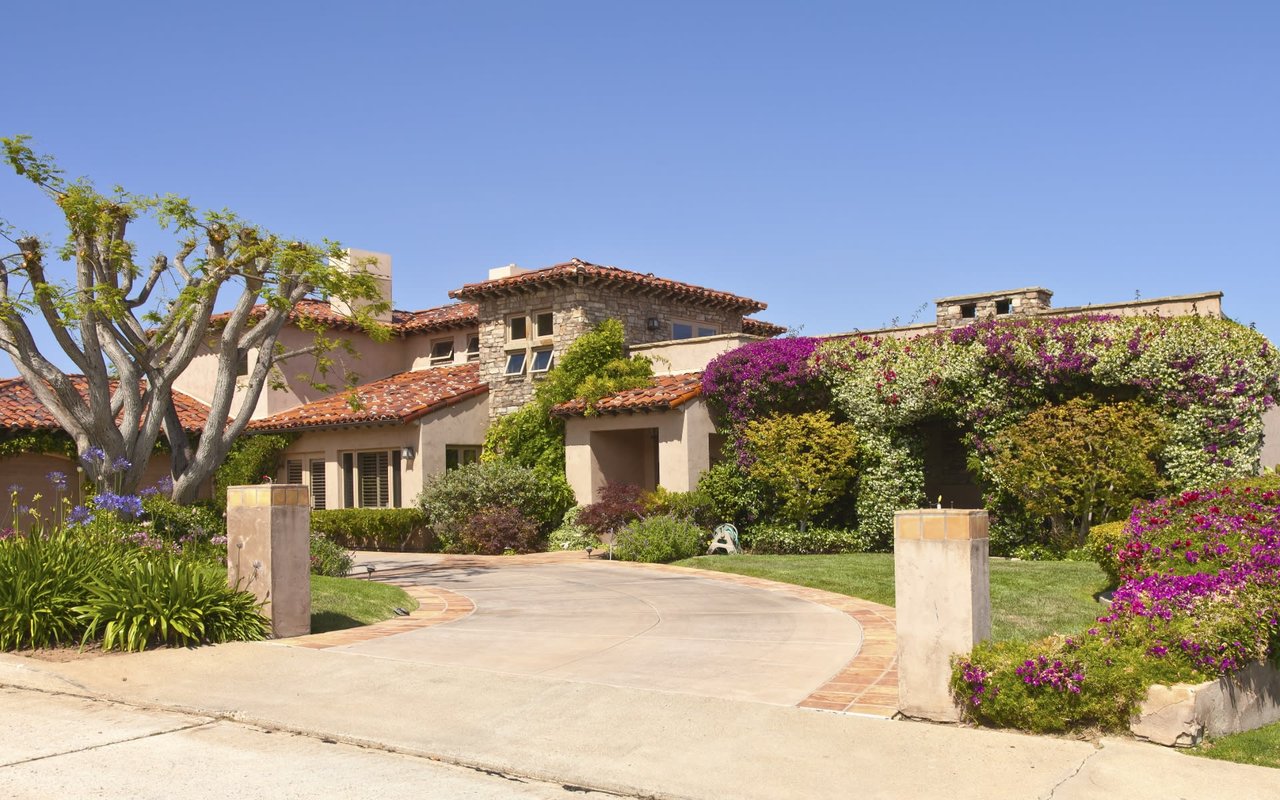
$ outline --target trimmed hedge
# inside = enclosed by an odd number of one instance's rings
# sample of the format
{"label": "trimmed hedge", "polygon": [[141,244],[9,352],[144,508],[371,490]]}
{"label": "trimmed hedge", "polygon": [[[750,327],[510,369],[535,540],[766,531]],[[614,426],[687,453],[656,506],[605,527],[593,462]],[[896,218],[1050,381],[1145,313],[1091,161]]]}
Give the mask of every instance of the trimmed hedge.
{"label": "trimmed hedge", "polygon": [[855,530],[848,530],[811,527],[803,531],[793,526],[781,525],[757,525],[744,534],[744,544],[752,553],[785,555],[798,554],[829,554],[866,552],[871,549],[872,542]]}
{"label": "trimmed hedge", "polygon": [[440,552],[440,543],[429,527],[427,516],[420,508],[355,508],[349,509],[313,510],[311,516],[311,529],[314,534],[320,534],[345,548],[371,550],[426,552]]}

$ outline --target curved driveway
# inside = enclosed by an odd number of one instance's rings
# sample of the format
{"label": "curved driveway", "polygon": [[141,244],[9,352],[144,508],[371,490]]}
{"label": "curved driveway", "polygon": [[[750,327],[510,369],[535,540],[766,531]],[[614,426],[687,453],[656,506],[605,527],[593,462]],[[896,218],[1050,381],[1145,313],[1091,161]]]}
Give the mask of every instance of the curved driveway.
{"label": "curved driveway", "polygon": [[358,563],[375,565],[377,578],[400,584],[441,588],[464,595],[475,604],[475,611],[463,619],[332,649],[378,657],[619,686],[793,705],[800,702],[839,672],[858,653],[863,630],[850,616],[828,607],[785,595],[685,573],[650,570],[618,562],[550,557],[545,564],[504,557],[481,559],[415,554],[363,553]]}

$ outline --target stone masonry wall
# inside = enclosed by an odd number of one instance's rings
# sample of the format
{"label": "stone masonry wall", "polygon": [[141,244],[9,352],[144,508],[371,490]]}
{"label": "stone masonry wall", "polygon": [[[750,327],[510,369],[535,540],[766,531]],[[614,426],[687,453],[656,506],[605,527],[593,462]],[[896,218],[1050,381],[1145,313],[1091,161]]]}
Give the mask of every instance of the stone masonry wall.
{"label": "stone masonry wall", "polygon": [[[596,324],[610,318],[623,321],[627,344],[669,340],[672,320],[712,326],[720,333],[741,333],[742,314],[724,310],[587,283],[581,286],[542,287],[522,294],[479,300],[480,378],[490,384],[490,417],[497,417],[514,411],[531,398],[535,379],[527,370],[521,376],[504,376],[507,356],[511,352],[551,346],[556,360],[576,338]],[[517,313],[528,317],[529,339],[520,343],[507,341],[506,320]],[[552,310],[554,335],[546,340],[533,337],[533,314],[544,310]],[[655,332],[647,328],[648,318],[657,318],[660,324]]]}
{"label": "stone masonry wall", "polygon": [[[937,304],[937,327],[942,328],[953,328],[1000,316],[1027,316],[1044,313],[1050,310],[1050,298],[1052,293],[1043,289],[1034,288],[993,294],[957,296],[939,300]],[[1001,301],[1009,301],[1009,310],[1003,314],[998,314],[997,304]],[[970,317],[964,316],[964,306],[974,306],[974,314]]]}

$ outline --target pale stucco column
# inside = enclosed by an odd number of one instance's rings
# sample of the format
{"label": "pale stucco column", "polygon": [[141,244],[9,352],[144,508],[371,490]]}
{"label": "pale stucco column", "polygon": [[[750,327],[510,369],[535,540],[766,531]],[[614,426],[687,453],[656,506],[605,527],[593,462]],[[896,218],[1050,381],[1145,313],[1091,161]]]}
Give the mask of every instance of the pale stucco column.
{"label": "pale stucco column", "polygon": [[956,721],[960,716],[949,690],[951,655],[969,652],[975,644],[990,636],[989,540],[987,512],[979,510],[924,509],[895,512],[895,579],[900,712],[906,716],[943,721]]}
{"label": "pale stucco column", "polygon": [[310,634],[310,506],[307,486],[291,484],[266,485],[228,487],[227,510],[228,580],[231,586],[253,593],[261,601],[266,603],[262,612],[271,620],[273,637],[280,638]]}

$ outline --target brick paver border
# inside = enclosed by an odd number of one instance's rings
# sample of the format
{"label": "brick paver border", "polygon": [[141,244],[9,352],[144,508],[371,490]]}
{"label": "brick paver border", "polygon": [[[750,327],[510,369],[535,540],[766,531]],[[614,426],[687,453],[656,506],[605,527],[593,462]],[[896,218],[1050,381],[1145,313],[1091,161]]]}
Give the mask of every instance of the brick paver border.
{"label": "brick paver border", "polygon": [[280,640],[279,644],[314,649],[324,649],[359,643],[446,623],[468,616],[476,610],[473,601],[463,595],[444,589],[397,582],[392,576],[381,581],[398,585],[419,603],[419,607],[406,617],[397,617],[364,626]]}

